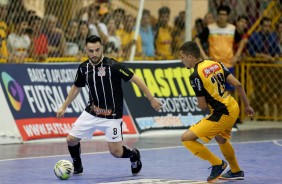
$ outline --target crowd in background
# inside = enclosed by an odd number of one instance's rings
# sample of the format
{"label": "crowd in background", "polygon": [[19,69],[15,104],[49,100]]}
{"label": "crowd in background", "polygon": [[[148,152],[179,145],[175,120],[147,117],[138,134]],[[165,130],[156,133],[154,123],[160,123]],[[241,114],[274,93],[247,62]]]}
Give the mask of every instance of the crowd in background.
{"label": "crowd in background", "polygon": [[[57,17],[51,14],[40,17],[33,11],[27,11],[21,1],[15,1],[19,3],[18,6],[0,5],[0,46],[1,50],[0,57],[9,63],[23,63],[25,58],[32,58],[36,61],[43,61],[48,57],[76,57],[79,59],[84,55],[85,39],[90,35],[96,35],[100,36],[104,44],[105,54],[111,55],[112,57],[128,59],[131,51],[132,45],[136,43],[136,52],[135,56],[144,59],[152,58],[157,59],[177,59],[179,48],[185,40],[185,11],[180,11],[177,17],[170,17],[170,7],[162,7],[158,10],[158,17],[152,17],[149,10],[144,9],[143,13],[138,37],[136,41],[133,41],[135,29],[136,19],[133,15],[129,14],[122,8],[111,10],[104,4],[98,4],[94,3],[81,9],[77,14],[73,20],[69,20],[66,28],[61,27]],[[208,12],[203,18],[196,19],[193,31],[193,38],[202,48],[202,54],[203,58],[210,58],[218,59],[213,55],[216,55],[217,48],[228,50],[226,59],[230,59],[232,65],[246,55],[267,58],[281,57],[282,49],[282,20],[278,21],[275,27],[272,27],[272,20],[267,17],[261,18],[260,27],[262,27],[248,36],[247,32],[254,22],[246,15],[240,15],[237,17],[229,19],[230,10],[228,10],[226,15],[219,14],[219,10],[215,13]],[[212,31],[221,26],[228,26],[227,30],[235,33],[226,32],[233,37],[226,42],[233,44],[231,49],[229,45],[222,45],[219,39],[217,41],[211,37]],[[169,25],[170,18],[174,18],[173,25]],[[227,24],[228,20],[234,20],[236,20]]]}

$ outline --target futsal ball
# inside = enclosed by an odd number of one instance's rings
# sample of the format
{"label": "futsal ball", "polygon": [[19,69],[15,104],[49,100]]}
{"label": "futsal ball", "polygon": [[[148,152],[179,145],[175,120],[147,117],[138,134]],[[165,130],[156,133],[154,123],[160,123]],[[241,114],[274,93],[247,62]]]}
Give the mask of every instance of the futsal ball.
{"label": "futsal ball", "polygon": [[66,180],[70,178],[73,174],[74,170],[73,164],[70,161],[66,160],[59,160],[54,167],[54,172],[57,177],[62,180]]}

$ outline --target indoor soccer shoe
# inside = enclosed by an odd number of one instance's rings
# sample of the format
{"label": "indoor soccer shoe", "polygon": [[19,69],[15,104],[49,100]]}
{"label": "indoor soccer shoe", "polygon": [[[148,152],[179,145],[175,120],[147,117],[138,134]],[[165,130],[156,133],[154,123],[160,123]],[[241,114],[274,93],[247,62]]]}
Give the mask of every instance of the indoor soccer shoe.
{"label": "indoor soccer shoe", "polygon": [[81,166],[80,168],[76,168],[75,166],[74,171],[73,175],[74,174],[79,174],[83,173],[83,167]]}
{"label": "indoor soccer shoe", "polygon": [[142,166],[142,163],[140,159],[141,157],[140,158],[140,153],[138,149],[134,148],[133,150],[135,153],[135,155],[134,156],[130,158],[131,164],[131,170],[133,175],[137,175],[141,170]]}
{"label": "indoor soccer shoe", "polygon": [[237,173],[232,173],[230,169],[226,174],[221,175],[219,179],[226,180],[244,180],[244,173],[243,171],[235,172]]}
{"label": "indoor soccer shoe", "polygon": [[74,173],[72,174],[79,174],[83,173],[83,167],[81,163],[81,161],[79,162],[75,162],[73,163],[74,169]]}
{"label": "indoor soccer shoe", "polygon": [[220,165],[218,165],[212,166],[212,170],[210,175],[207,179],[208,182],[212,182],[219,178],[220,176],[225,170],[228,166],[227,162],[226,162],[222,160],[222,164]]}

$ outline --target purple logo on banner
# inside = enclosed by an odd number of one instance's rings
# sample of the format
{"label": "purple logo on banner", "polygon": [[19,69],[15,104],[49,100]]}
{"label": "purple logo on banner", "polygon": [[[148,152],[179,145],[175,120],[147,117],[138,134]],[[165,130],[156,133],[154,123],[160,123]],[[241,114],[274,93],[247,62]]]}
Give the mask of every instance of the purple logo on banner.
{"label": "purple logo on banner", "polygon": [[24,99],[24,95],[22,87],[7,73],[6,72],[2,72],[1,76],[3,84],[11,104],[16,111],[18,111],[20,110]]}

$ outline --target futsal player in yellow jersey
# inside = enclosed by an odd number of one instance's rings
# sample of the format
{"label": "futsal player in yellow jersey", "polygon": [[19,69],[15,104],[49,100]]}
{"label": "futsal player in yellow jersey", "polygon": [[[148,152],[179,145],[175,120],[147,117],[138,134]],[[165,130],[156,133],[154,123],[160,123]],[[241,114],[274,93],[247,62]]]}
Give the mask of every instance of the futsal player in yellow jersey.
{"label": "futsal player in yellow jersey", "polygon": [[[219,178],[221,179],[234,180],[244,180],[244,173],[238,165],[233,147],[230,142],[231,135],[230,135],[232,127],[239,115],[239,107],[236,101],[225,88],[225,84],[226,82],[234,86],[245,106],[245,111],[248,116],[254,116],[254,110],[250,106],[247,99],[246,94],[241,84],[229,71],[222,63],[210,60],[200,60],[200,50],[196,43],[189,40],[188,42],[184,43],[180,49],[180,58],[185,67],[190,68],[194,68],[194,72],[190,75],[190,82],[194,90],[198,100],[198,106],[202,109],[210,108],[210,115],[204,118],[184,132],[181,138],[183,145],[193,154],[202,159],[209,161],[213,167],[210,175],[207,179],[208,182],[212,182]],[[231,169],[229,170],[228,164],[215,155],[205,146],[201,143],[197,141],[198,138],[202,139],[206,143],[215,138],[219,146],[222,153],[229,164]]]}

